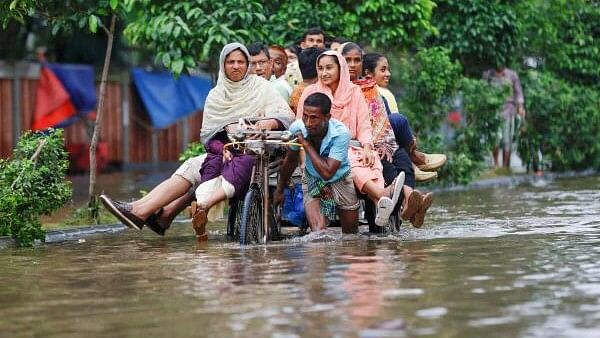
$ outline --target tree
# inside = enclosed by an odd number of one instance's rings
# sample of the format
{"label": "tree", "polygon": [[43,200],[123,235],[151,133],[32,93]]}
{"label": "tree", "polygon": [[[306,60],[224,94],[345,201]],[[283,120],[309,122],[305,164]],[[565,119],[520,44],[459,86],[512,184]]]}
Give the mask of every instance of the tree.
{"label": "tree", "polygon": [[430,42],[434,45],[439,45],[450,49],[454,58],[460,61],[466,74],[480,77],[483,70],[499,65],[508,65],[512,60],[513,54],[520,42],[521,23],[517,20],[517,11],[511,0],[475,0],[471,1],[455,0],[441,0],[436,2],[438,6],[435,11],[433,20],[439,31],[439,35],[431,37]]}
{"label": "tree", "polygon": [[29,132],[21,136],[10,160],[0,160],[0,236],[12,236],[19,246],[32,246],[35,240],[45,240],[45,233],[38,218],[42,215],[47,215],[64,205],[69,199],[72,194],[71,184],[66,178],[68,163],[68,158],[63,145],[63,130],[51,130],[47,133]]}
{"label": "tree", "polygon": [[392,1],[366,0],[358,3],[354,1],[306,0],[283,0],[267,2],[255,0],[240,0],[220,1],[204,0],[168,2],[159,2],[147,0],[132,2],[131,20],[125,30],[125,34],[133,44],[147,47],[155,52],[157,61],[178,74],[186,68],[194,68],[201,62],[208,62],[212,71],[216,71],[216,61],[223,45],[235,41],[247,44],[256,41],[263,41],[285,45],[295,42],[301,37],[302,32],[311,27],[321,27],[330,35],[342,36],[354,39],[358,42],[376,47],[404,49],[418,45],[425,35],[436,32],[430,21],[435,4],[432,0]]}
{"label": "tree", "polygon": [[[101,124],[103,118],[107,79],[114,38],[116,21],[118,17],[123,17],[130,8],[133,0],[103,0],[95,1],[87,0],[53,1],[31,0],[13,0],[8,4],[8,8],[2,8],[2,13],[0,17],[4,26],[12,19],[22,22],[26,16],[38,16],[44,18],[52,28],[52,33],[55,34],[62,30],[67,32],[77,28],[88,28],[92,33],[96,33],[99,27],[106,34],[108,39],[102,72],[96,116],[89,152],[90,160],[90,177],[88,193],[91,216],[96,221],[98,210],[98,203],[95,195],[96,175],[97,170],[96,163],[96,151],[100,136]],[[2,6],[6,7],[6,2]]]}
{"label": "tree", "polygon": [[568,80],[579,84],[596,85],[600,82],[600,13],[600,3],[584,0],[535,0],[522,3],[518,9],[519,19],[522,23],[523,40],[521,54],[525,56],[533,56],[544,60],[545,68]]}

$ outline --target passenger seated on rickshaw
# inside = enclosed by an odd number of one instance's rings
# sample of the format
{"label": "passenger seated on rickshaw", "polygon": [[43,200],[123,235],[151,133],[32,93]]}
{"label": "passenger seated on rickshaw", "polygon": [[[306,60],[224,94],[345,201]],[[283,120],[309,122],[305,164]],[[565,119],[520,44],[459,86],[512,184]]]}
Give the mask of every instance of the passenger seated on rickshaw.
{"label": "passenger seated on rickshaw", "polygon": [[183,163],[171,177],[157,186],[148,194],[141,199],[130,203],[116,201],[105,195],[101,195],[101,200],[106,207],[125,224],[140,231],[145,224],[162,236],[176,215],[190,205],[194,197],[189,189],[205,183],[217,187],[205,199],[198,201],[201,222],[194,228],[201,238],[205,238],[206,212],[217,203],[235,195],[242,194],[248,183],[254,161],[252,156],[235,153],[223,152],[223,146],[227,141],[226,130],[234,131],[240,118],[249,121],[257,121],[250,126],[256,129],[286,129],[295,117],[289,107],[268,81],[255,75],[249,75],[249,64],[250,56],[245,46],[238,43],[232,43],[225,46],[221,53],[219,63],[220,67],[217,85],[210,91],[205,103],[201,139],[207,150],[207,154],[192,158]]}
{"label": "passenger seated on rickshaw", "polygon": [[[254,156],[233,150],[224,149],[224,145],[230,142],[227,133],[234,133],[238,126],[239,119],[250,119],[263,118],[246,127],[262,130],[287,129],[294,116],[290,108],[267,80],[255,75],[249,75],[248,61],[250,57],[246,48],[238,44],[231,44],[224,47],[220,60],[226,59],[221,64],[221,70],[219,78],[220,90],[214,92],[207,100],[211,99],[216,105],[213,109],[215,113],[204,117],[200,138],[206,147],[207,155],[200,169],[201,182],[196,191],[196,205],[193,226],[199,239],[206,239],[206,224],[209,219],[208,212],[214,207],[211,219],[216,218],[222,213],[224,202],[233,197],[241,198],[248,187],[252,173],[252,168],[254,164]],[[245,62],[244,78],[238,82],[233,81],[225,74],[229,66],[229,61],[236,60]],[[278,104],[265,105],[269,101],[274,101]],[[255,85],[245,85],[246,81]]]}
{"label": "passenger seated on rickshaw", "polygon": [[[358,213],[359,203],[354,186],[348,152],[350,140],[350,133],[347,127],[341,122],[331,118],[331,100],[325,93],[315,92],[305,98],[302,119],[294,122],[289,129],[292,135],[296,136],[305,153],[304,171],[302,181],[303,196],[306,216],[312,231],[319,231],[325,229],[331,220],[338,214],[343,233],[358,233]],[[298,146],[290,146],[281,168],[279,179],[273,200],[275,205],[282,203],[284,188],[288,183],[293,172],[298,165],[300,157]]]}

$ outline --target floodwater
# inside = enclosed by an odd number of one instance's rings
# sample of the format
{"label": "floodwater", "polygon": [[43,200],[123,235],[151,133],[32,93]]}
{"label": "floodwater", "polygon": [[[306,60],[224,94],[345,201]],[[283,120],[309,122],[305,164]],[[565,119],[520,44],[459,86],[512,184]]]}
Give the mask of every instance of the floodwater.
{"label": "floodwater", "polygon": [[437,194],[426,225],[422,230],[404,227],[399,236],[386,238],[361,236],[357,239],[341,239],[337,228],[319,236],[311,235],[262,246],[243,247],[226,241],[223,229],[212,229],[210,243],[198,246],[189,224],[176,225],[163,239],[146,230],[141,233],[132,231],[88,237],[83,241],[44,245],[31,249],[5,249],[0,252],[0,336],[123,337],[528,337],[600,337],[600,177],[543,181],[514,187]]}

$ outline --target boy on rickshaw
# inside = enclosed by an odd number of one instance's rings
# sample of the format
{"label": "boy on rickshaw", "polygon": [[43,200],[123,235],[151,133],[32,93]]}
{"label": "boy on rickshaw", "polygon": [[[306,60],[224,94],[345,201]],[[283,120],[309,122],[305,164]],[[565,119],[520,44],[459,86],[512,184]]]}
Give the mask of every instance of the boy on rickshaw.
{"label": "boy on rickshaw", "polygon": [[[358,233],[358,213],[359,203],[354,186],[348,154],[350,135],[349,131],[343,123],[331,118],[330,112],[331,106],[331,99],[324,93],[317,92],[310,95],[305,99],[302,120],[297,120],[290,126],[289,131],[297,137],[305,152],[305,166],[302,181],[304,204],[307,219],[312,231],[324,230],[330,221],[338,214],[342,227],[342,233]],[[290,146],[280,172],[280,176],[274,196],[274,204],[278,206],[283,200],[283,189],[287,185],[294,170],[299,162],[299,146]]]}

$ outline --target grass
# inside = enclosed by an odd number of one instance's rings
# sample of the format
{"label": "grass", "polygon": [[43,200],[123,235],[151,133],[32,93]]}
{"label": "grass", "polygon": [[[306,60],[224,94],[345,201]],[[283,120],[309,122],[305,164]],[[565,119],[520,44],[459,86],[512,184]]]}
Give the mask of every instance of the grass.
{"label": "grass", "polygon": [[60,229],[82,227],[97,224],[116,224],[121,222],[103,207],[99,207],[99,215],[98,222],[95,222],[89,215],[89,210],[87,205],[79,208],[75,208],[72,206],[65,207],[49,217],[42,218],[42,222],[44,230],[55,230]]}
{"label": "grass", "polygon": [[496,177],[509,176],[513,174],[510,168],[499,167],[497,168],[491,168],[481,173],[476,179],[477,180],[494,178]]}

